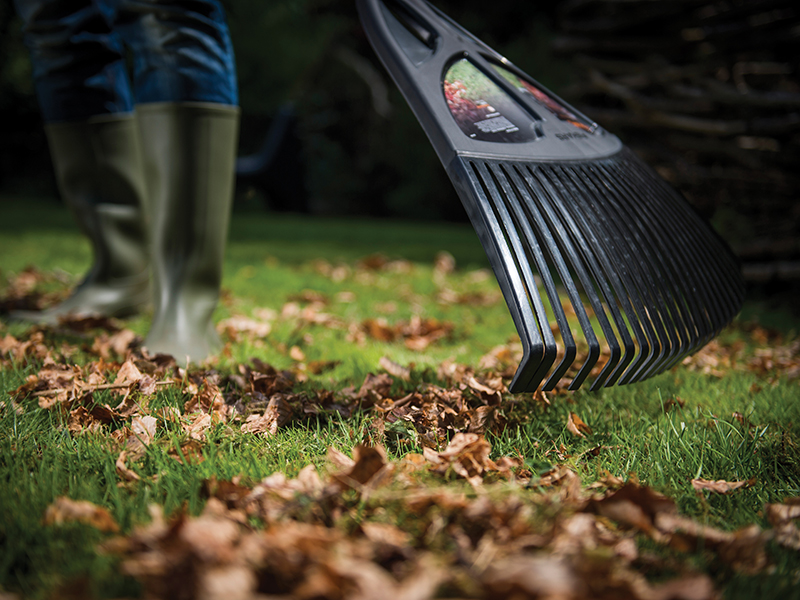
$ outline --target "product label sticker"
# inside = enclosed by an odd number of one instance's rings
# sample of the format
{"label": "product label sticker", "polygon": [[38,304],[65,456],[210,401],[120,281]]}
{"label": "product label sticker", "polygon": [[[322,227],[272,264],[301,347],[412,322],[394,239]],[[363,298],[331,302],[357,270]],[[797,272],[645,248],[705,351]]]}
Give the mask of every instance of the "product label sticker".
{"label": "product label sticker", "polygon": [[445,98],[452,115],[462,131],[470,138],[483,141],[518,143],[533,141],[537,138],[534,128],[535,120],[495,83],[467,59],[461,59],[452,64],[445,75],[443,86]]}
{"label": "product label sticker", "polygon": [[569,123],[578,128],[589,132],[593,132],[596,126],[575,114],[544,90],[536,86],[532,83],[524,79],[519,77],[510,71],[498,65],[493,65],[496,71],[519,90],[532,96],[536,101],[559,119]]}

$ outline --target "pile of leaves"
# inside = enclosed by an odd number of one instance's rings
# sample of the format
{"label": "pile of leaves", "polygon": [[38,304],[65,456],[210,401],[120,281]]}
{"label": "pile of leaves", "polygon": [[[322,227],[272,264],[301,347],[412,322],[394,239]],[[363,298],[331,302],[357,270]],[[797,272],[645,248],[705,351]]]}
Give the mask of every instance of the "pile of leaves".
{"label": "pile of leaves", "polygon": [[[679,515],[674,501],[632,480],[626,482],[610,477],[585,489],[576,473],[563,465],[536,477],[521,468],[518,458],[489,459],[489,442],[476,434],[457,434],[444,451],[410,455],[391,463],[380,446],[355,446],[352,459],[332,447],[329,452],[329,472],[322,475],[310,464],[291,479],[278,471],[254,485],[211,479],[204,483],[209,499],[201,515],[193,517],[180,510],[166,519],[158,505],[151,507],[151,521],[104,543],[101,551],[122,556],[122,571],[139,579],[152,598],[255,598],[259,594],[298,598],[402,598],[406,599],[528,597],[572,599],[587,598],[702,600],[719,597],[710,578],[694,569],[690,553],[702,552],[708,560],[745,573],[761,573],[771,565],[766,546],[770,541],[800,550],[800,533],[794,521],[800,516],[800,498],[765,507],[773,528],[763,532],[756,524],[734,532],[721,531]],[[113,533],[119,529],[105,509],[60,497],[48,510],[44,520],[53,524],[76,520]],[[667,558],[640,548],[640,538],[677,551]],[[465,477],[472,487],[439,486],[437,478]],[[656,585],[642,574],[661,575]]]}

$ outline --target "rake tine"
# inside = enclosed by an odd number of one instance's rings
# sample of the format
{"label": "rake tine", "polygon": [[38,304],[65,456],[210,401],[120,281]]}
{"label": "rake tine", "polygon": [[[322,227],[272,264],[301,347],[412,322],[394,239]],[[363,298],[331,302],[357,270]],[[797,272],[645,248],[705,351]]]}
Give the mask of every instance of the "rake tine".
{"label": "rake tine", "polygon": [[[538,208],[547,219],[577,275],[609,345],[611,356],[598,377],[601,381],[605,379],[619,360],[621,353],[620,346],[607,317],[582,258],[593,256],[585,245],[585,241],[574,235],[575,229],[570,227],[569,215],[556,212],[548,194],[533,181],[528,171],[518,164],[510,175],[515,186],[521,193],[525,204],[534,215]],[[590,373],[600,356],[600,346],[580,298],[571,298],[580,323],[589,344],[589,354],[568,388],[577,389]],[[575,247],[575,243],[580,244],[582,240],[584,244],[581,254]],[[603,291],[609,298],[610,292],[606,285]]]}
{"label": "rake tine", "polygon": [[[574,390],[585,379],[600,356],[600,345],[590,323],[577,288],[561,252],[566,249],[571,265],[576,266],[575,255],[565,248],[566,237],[562,228],[550,218],[550,228],[545,221],[541,212],[535,205],[533,200],[513,167],[504,165],[505,176],[511,179],[511,184],[504,177],[505,185],[518,223],[530,244],[535,242],[531,228],[530,221],[534,222],[550,253],[551,259],[568,294],[589,349],[588,356],[570,386]],[[564,370],[558,367],[542,387],[545,391],[555,386],[568,368],[573,364],[576,354],[576,347],[573,341],[571,352],[565,352],[563,363]],[[520,200],[528,208],[527,213],[522,207]],[[501,170],[500,165],[494,165],[494,169]],[[557,239],[562,242],[561,247],[557,244]],[[555,231],[555,237],[551,231],[551,226]]]}
{"label": "rake tine", "polygon": [[[611,310],[626,349],[626,362],[632,360],[635,347],[627,328],[613,298],[613,294],[595,258],[586,238],[575,233],[579,230],[568,211],[557,211],[549,193],[537,182],[528,166],[517,165],[517,171],[526,184],[517,183],[518,187],[527,191],[526,200],[536,201],[552,225],[558,232],[594,311],[604,335],[609,345],[610,355],[608,360],[592,385],[592,389],[599,387],[608,376],[619,361],[622,354],[620,345],[593,284],[593,279],[599,286],[607,305]],[[575,389],[580,386],[596,362],[589,357],[569,387]],[[588,263],[588,268],[595,274],[593,278],[587,273],[581,257]],[[579,248],[579,255],[572,244]]]}
{"label": "rake tine", "polygon": [[640,260],[639,248],[632,239],[626,223],[619,221],[605,202],[597,201],[602,198],[600,191],[594,188],[592,182],[578,177],[574,174],[568,173],[573,185],[585,187],[587,198],[593,199],[587,205],[597,218],[603,221],[608,235],[618,242],[618,258],[626,261],[630,266],[629,272],[632,279],[632,287],[628,290],[634,295],[632,299],[634,306],[639,309],[638,316],[643,320],[645,328],[649,327],[655,332],[656,341],[652,342],[651,351],[646,360],[636,370],[631,367],[621,380],[621,384],[639,381],[648,370],[661,361],[668,348],[672,343],[667,329],[659,317],[659,300],[654,294],[655,285],[646,268]]}
{"label": "rake tine", "polygon": [[[720,256],[726,256],[728,252],[719,244],[711,245],[714,238],[709,236],[698,216],[682,202],[677,202],[674,191],[665,184],[657,185],[658,180],[648,176],[637,160],[633,165],[642,184],[650,190],[654,197],[660,197],[666,200],[663,210],[666,215],[675,219],[677,230],[685,229],[698,261],[703,279],[697,282],[697,287],[704,296],[704,303],[708,308],[711,321],[711,329],[704,340],[704,344],[718,332],[721,325],[734,315],[737,309],[735,297],[726,282],[732,281],[724,275],[726,271],[735,278],[736,269],[732,260],[720,260]],[[711,268],[712,265],[723,269]]]}
{"label": "rake tine", "polygon": [[[538,387],[538,383],[543,379],[556,359],[557,353],[557,345],[548,321],[546,311],[541,299],[534,276],[526,259],[526,253],[522,247],[510,216],[505,208],[502,197],[486,167],[482,161],[471,161],[471,166],[479,180],[487,199],[491,203],[493,214],[496,214],[506,233],[506,238],[511,244],[512,250],[522,274],[522,278],[530,301],[528,304],[529,310],[531,301],[539,327],[537,337],[544,342],[542,350],[541,358],[535,371],[525,384],[526,390],[533,385]],[[531,249],[534,253],[537,267],[549,275],[544,258],[538,244],[532,244]],[[540,273],[543,279],[545,274]]]}
{"label": "rake tine", "polygon": [[647,315],[646,309],[641,300],[640,286],[637,280],[636,266],[623,239],[614,234],[614,229],[607,217],[602,211],[596,210],[597,205],[584,189],[575,186],[568,176],[561,174],[559,167],[554,167],[549,171],[552,178],[558,180],[560,184],[569,190],[569,195],[577,201],[581,210],[591,217],[592,226],[603,232],[601,243],[602,250],[614,261],[614,265],[620,276],[623,287],[616,289],[618,301],[629,304],[625,311],[630,325],[639,324],[645,335],[644,339],[637,337],[640,353],[620,378],[620,384],[628,383],[632,374],[638,371],[642,366],[650,363],[660,348],[659,336]]}
{"label": "rake tine", "polygon": [[[550,264],[555,264],[562,282],[567,286],[571,283],[562,260],[551,234],[542,221],[540,215],[534,213],[533,215],[542,245],[550,258],[540,265],[540,276],[547,291],[550,302],[555,315],[564,346],[564,355],[548,379],[541,388],[546,391],[551,390],[572,364],[577,353],[577,346],[565,315],[558,292],[549,267]],[[513,218],[518,232],[521,227],[523,233],[529,242],[529,246],[537,243],[530,224],[524,214],[519,213],[519,201],[516,191],[511,185],[502,169],[498,163],[487,163],[494,179],[495,183],[499,185],[503,192],[507,203],[506,210],[510,206],[514,213]],[[567,275],[565,283],[565,272]]]}
{"label": "rake tine", "polygon": [[619,236],[630,255],[640,257],[633,261],[633,271],[646,303],[647,316],[657,333],[660,344],[654,356],[641,368],[641,372],[634,375],[632,380],[644,379],[647,374],[673,353],[678,341],[662,295],[662,286],[657,284],[653,277],[653,270],[647,262],[650,258],[648,253],[641,253],[644,242],[635,227],[631,227],[630,219],[620,218],[604,186],[597,187],[585,171],[581,169],[580,176],[571,169],[567,174],[576,186],[581,183],[598,199],[603,198],[607,202],[595,202],[596,207],[604,206],[612,236]]}
{"label": "rake tine", "polygon": [[[565,372],[571,363],[576,352],[576,346],[564,313],[556,287],[549,269],[547,261],[542,251],[542,247],[551,248],[540,239],[538,244],[534,241],[530,246],[535,263],[557,322],[564,345],[564,356],[555,369],[553,373]],[[507,230],[516,232],[511,239],[515,252],[519,258],[520,262],[524,264],[523,271],[528,270],[530,284],[535,287],[536,283],[525,259],[527,255],[517,234],[515,224],[507,209],[502,191],[506,191],[490,171],[485,161],[476,165],[487,187],[494,202],[494,207]],[[543,335],[552,334],[544,307],[542,305],[541,312],[537,306],[537,313],[543,329]],[[557,346],[552,336],[552,346],[555,351]],[[545,390],[550,389],[545,386]]]}
{"label": "rake tine", "polygon": [[[679,341],[665,360],[665,365],[683,357],[690,346],[694,325],[692,321],[692,309],[685,304],[686,299],[696,305],[696,301],[687,288],[686,278],[679,275],[680,271],[676,265],[675,249],[667,247],[665,233],[657,228],[658,221],[647,215],[646,210],[639,206],[641,203],[624,184],[624,180],[602,174],[603,165],[583,167],[588,177],[592,178],[597,186],[601,189],[604,181],[608,187],[606,197],[621,219],[627,214],[636,215],[634,220],[640,235],[636,237],[649,249],[648,255],[655,258],[658,263],[654,271],[659,280],[658,289],[668,295],[667,304]],[[678,248],[678,252],[683,252],[683,248]]]}
{"label": "rake tine", "polygon": [[[711,326],[706,336],[698,340],[696,347],[701,347],[717,334],[726,323],[735,315],[743,298],[743,288],[735,260],[726,250],[724,245],[717,237],[707,236],[697,236],[699,249],[696,255],[702,258],[701,263],[703,279],[697,284],[700,289],[705,291],[706,302],[709,308],[709,316],[711,320]],[[702,230],[702,223],[697,215],[681,203],[676,203],[673,197],[674,210],[683,218],[684,226],[689,232]],[[674,193],[670,188],[662,189],[662,194]]]}
{"label": "rake tine", "polygon": [[[537,377],[541,378],[540,371],[547,369],[555,356],[555,342],[542,338],[531,303],[538,307],[541,303],[536,287],[527,287],[523,282],[511,250],[505,241],[502,228],[497,220],[486,192],[473,165],[461,162],[454,163],[451,175],[458,185],[469,186],[474,192],[475,203],[465,204],[465,208],[489,259],[520,337],[523,348],[523,359],[509,388],[510,391],[522,391],[528,388],[529,380]],[[547,334],[550,328],[544,328],[543,332]],[[518,292],[525,289],[524,295]]]}
{"label": "rake tine", "polygon": [[[651,316],[656,323],[661,322],[666,331],[669,343],[663,346],[661,356],[638,375],[638,379],[646,378],[670,362],[685,349],[687,335],[683,312],[676,305],[676,300],[673,294],[674,287],[665,277],[666,268],[663,261],[662,252],[654,248],[653,241],[661,238],[648,234],[645,227],[646,220],[640,218],[635,211],[621,209],[620,205],[626,198],[621,197],[618,190],[616,177],[597,181],[595,169],[585,165],[582,170],[586,178],[605,200],[605,204],[615,217],[616,222],[627,225],[623,232],[628,233],[627,237],[633,237],[636,249],[640,251],[642,270],[645,274],[658,302],[656,314]],[[629,204],[633,204],[639,199],[628,195]]]}
{"label": "rake tine", "polygon": [[[669,239],[676,239],[678,248],[686,248],[688,256],[681,266],[684,274],[692,288],[701,295],[701,308],[697,316],[703,318],[704,323],[696,323],[700,340],[713,333],[714,323],[716,319],[715,315],[720,309],[716,292],[701,284],[706,276],[700,263],[697,259],[705,256],[703,247],[699,246],[695,236],[690,235],[691,224],[686,223],[680,216],[676,216],[671,206],[674,199],[665,195],[663,190],[652,187],[649,181],[639,173],[628,177],[639,178],[639,185],[644,186],[650,193],[641,204],[641,209],[650,214],[651,221],[664,223],[664,231],[663,236]],[[652,219],[656,216],[660,217],[660,221]]]}
{"label": "rake tine", "polygon": [[[685,227],[675,219],[669,210],[665,209],[663,201],[656,204],[646,199],[639,201],[632,194],[631,186],[625,177],[612,177],[613,168],[606,165],[598,165],[601,174],[605,173],[605,178],[612,179],[623,188],[622,199],[629,199],[627,209],[637,211],[643,215],[642,219],[654,232],[653,239],[658,241],[662,249],[659,253],[668,256],[674,269],[673,276],[679,282],[684,291],[682,306],[686,303],[688,307],[689,347],[684,350],[684,355],[692,352],[713,330],[713,321],[710,314],[698,304],[697,291],[703,296],[702,301],[707,308],[713,299],[706,297],[705,286],[698,285],[702,278],[697,258],[699,252],[694,239],[686,234]],[[674,242],[668,246],[661,240],[670,240]],[[652,190],[655,198],[659,200],[659,195]],[[683,357],[679,355],[672,362]]]}
{"label": "rake tine", "polygon": [[[525,178],[531,188],[540,188],[545,190],[548,197],[558,204],[562,213],[570,216],[573,222],[578,224],[582,237],[588,240],[594,256],[602,265],[602,269],[595,267],[595,279],[601,283],[607,302],[623,341],[625,351],[619,363],[608,378],[605,385],[613,385],[631,362],[638,359],[636,349],[637,345],[639,349],[638,357],[642,356],[642,348],[646,346],[645,335],[636,319],[626,320],[617,307],[619,302],[623,311],[632,313],[633,309],[626,294],[619,295],[619,290],[625,289],[617,266],[611,263],[606,252],[597,250],[602,249],[607,241],[598,237],[596,229],[587,222],[586,216],[577,203],[578,198],[574,198],[558,179],[551,179],[543,166],[526,165],[529,175]],[[629,327],[633,332],[634,342],[629,333]],[[563,197],[568,200],[559,202]],[[610,279],[611,289],[607,286]]]}

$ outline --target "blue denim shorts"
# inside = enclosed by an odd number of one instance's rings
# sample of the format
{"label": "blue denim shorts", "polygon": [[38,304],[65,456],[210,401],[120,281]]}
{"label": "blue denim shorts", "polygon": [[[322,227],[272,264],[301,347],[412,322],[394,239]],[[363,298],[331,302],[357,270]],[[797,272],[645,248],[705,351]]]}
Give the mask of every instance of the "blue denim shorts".
{"label": "blue denim shorts", "polygon": [[218,0],[14,0],[24,24],[24,38],[31,55],[35,87],[45,122],[78,121],[97,115],[131,112],[135,103],[170,102],[206,102],[235,105],[239,104],[233,50],[223,8]]}

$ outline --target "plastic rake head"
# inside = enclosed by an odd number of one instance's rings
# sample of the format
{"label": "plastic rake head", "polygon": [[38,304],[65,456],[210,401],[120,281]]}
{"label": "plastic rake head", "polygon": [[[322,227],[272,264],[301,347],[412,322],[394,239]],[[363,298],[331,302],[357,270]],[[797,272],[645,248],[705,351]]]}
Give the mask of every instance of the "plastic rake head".
{"label": "plastic rake head", "polygon": [[745,291],[736,261],[728,246],[698,217],[684,199],[611,134],[566,103],[424,0],[356,0],[363,25],[373,46],[413,110],[450,177],[487,254],[519,334],[525,353],[509,388],[513,392],[551,390],[564,379],[572,390],[589,380],[593,388],[636,382],[664,371],[707,343],[737,314]]}
{"label": "plastic rake head", "polygon": [[599,160],[552,163],[463,158],[460,167],[471,183],[475,202],[481,206],[501,240],[498,251],[503,267],[500,280],[526,352],[510,391],[552,390],[562,378],[570,378],[569,389],[576,389],[591,377],[591,389],[639,381],[663,372],[706,344],[737,314],[745,295],[736,259],[721,239],[695,214],[682,197],[625,148],[615,156]]}

